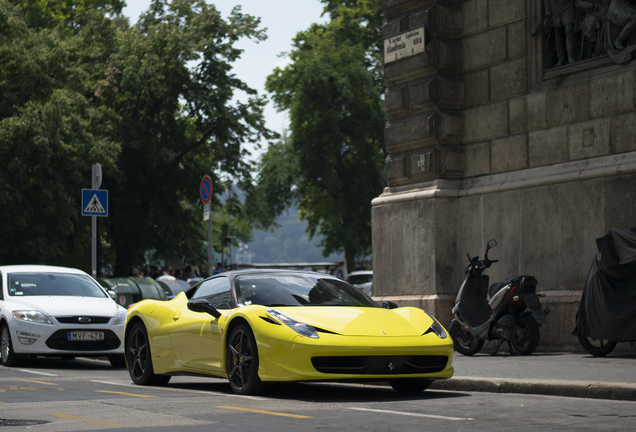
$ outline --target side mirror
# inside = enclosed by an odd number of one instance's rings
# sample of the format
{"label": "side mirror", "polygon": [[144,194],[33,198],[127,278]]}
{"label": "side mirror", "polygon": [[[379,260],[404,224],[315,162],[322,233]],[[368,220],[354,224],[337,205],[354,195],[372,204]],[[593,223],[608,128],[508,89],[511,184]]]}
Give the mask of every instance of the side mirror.
{"label": "side mirror", "polygon": [[211,305],[207,299],[200,298],[200,299],[191,300],[187,304],[188,309],[195,312],[207,313],[211,315],[215,318],[220,318],[221,314],[218,310]]}
{"label": "side mirror", "polygon": [[116,301],[117,293],[113,290],[108,290],[107,293],[112,299]]}
{"label": "side mirror", "polygon": [[497,245],[497,243],[495,239],[492,239],[488,241],[486,250],[485,255],[485,259],[488,260],[488,251],[493,248]]}
{"label": "side mirror", "polygon": [[385,301],[382,303],[382,307],[386,309],[393,309],[398,308],[398,305],[396,303],[389,301]]}

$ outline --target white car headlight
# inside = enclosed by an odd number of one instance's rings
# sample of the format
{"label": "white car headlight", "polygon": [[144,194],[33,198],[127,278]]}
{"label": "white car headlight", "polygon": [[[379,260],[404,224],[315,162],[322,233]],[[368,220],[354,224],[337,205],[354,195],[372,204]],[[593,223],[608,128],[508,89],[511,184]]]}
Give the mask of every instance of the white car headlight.
{"label": "white car headlight", "polygon": [[314,327],[294,320],[277,311],[272,309],[269,309],[265,311],[273,318],[288,326],[295,331],[301,335],[312,338],[319,338],[319,336],[316,332]]}
{"label": "white car headlight", "polygon": [[441,324],[433,317],[427,314],[433,321],[431,327],[427,330],[426,334],[427,333],[431,331],[435,332],[440,339],[444,339],[448,336],[445,330]]}
{"label": "white car headlight", "polygon": [[125,323],[126,317],[126,311],[121,311],[116,316],[113,324],[116,325],[122,324]]}
{"label": "white car headlight", "polygon": [[17,319],[30,322],[34,322],[46,324],[52,324],[52,322],[46,315],[41,312],[37,310],[22,310],[18,311],[13,311],[13,318]]}

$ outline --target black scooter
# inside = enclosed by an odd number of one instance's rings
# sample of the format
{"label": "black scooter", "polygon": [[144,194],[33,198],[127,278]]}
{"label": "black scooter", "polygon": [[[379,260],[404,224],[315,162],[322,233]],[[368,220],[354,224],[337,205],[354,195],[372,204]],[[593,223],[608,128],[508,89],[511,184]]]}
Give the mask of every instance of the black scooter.
{"label": "black scooter", "polygon": [[478,256],[472,257],[467,253],[469,262],[465,270],[466,277],[457,295],[455,305],[452,310],[454,318],[451,322],[449,332],[454,341],[455,350],[465,355],[472,355],[480,351],[486,340],[497,340],[493,354],[497,353],[504,341],[508,342],[509,352],[515,351],[522,355],[528,355],[535,351],[539,342],[539,325],[545,323],[549,309],[543,310],[536,290],[537,280],[532,276],[514,276],[502,282],[492,284],[489,288],[489,276],[482,273],[494,263],[499,261],[487,259],[489,250],[496,246],[497,242],[493,239],[488,242],[484,259],[480,261]]}

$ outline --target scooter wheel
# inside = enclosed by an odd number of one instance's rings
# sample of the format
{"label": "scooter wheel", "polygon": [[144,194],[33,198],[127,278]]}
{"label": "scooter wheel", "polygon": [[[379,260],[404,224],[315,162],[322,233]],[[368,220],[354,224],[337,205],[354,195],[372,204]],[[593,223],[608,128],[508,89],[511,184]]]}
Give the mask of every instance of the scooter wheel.
{"label": "scooter wheel", "polygon": [[480,351],[484,344],[484,341],[476,339],[469,333],[463,331],[461,327],[457,322],[453,322],[450,327],[449,331],[454,343],[455,350],[460,353],[466,355],[472,355]]}
{"label": "scooter wheel", "polygon": [[612,341],[595,339],[588,337],[583,336],[579,334],[578,339],[585,351],[594,356],[601,357],[606,355],[610,353],[616,347],[617,343]]}
{"label": "scooter wheel", "polygon": [[522,355],[531,355],[536,349],[538,347],[540,336],[539,326],[532,316],[528,315],[524,315],[518,319],[518,327],[521,331],[519,333],[519,338],[511,341],[512,348]]}

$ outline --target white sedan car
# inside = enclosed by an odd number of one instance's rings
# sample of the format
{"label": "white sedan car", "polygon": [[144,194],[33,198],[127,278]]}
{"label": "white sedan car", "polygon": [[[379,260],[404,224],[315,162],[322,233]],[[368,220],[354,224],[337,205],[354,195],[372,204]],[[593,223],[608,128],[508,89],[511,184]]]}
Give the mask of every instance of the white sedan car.
{"label": "white sedan car", "polygon": [[61,267],[34,265],[17,265],[13,266],[0,266],[0,362],[6,366],[14,366],[25,356],[45,356],[71,358],[76,356],[91,357],[107,357],[114,367],[125,367],[123,338],[126,310],[115,302],[94,279],[81,270]]}
{"label": "white sedan car", "polygon": [[347,280],[348,282],[357,288],[362,291],[370,297],[372,297],[373,293],[373,271],[365,270],[356,271],[349,273]]}

